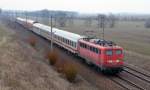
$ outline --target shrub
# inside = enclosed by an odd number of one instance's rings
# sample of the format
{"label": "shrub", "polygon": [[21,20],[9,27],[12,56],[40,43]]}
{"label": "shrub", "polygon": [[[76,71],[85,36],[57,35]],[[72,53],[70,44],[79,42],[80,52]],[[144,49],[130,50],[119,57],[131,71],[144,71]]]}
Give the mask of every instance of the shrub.
{"label": "shrub", "polygon": [[73,82],[75,79],[77,75],[77,70],[74,64],[70,63],[66,63],[64,64],[63,73],[64,73],[66,78],[67,78],[68,81]]}
{"label": "shrub", "polygon": [[49,64],[52,65],[56,64],[56,63],[58,60],[58,56],[57,52],[53,51],[54,52],[50,51],[52,52],[48,52],[47,57],[49,61]]}
{"label": "shrub", "polygon": [[33,36],[30,36],[28,40],[28,41],[31,46],[35,47],[36,43],[37,43],[37,39]]}

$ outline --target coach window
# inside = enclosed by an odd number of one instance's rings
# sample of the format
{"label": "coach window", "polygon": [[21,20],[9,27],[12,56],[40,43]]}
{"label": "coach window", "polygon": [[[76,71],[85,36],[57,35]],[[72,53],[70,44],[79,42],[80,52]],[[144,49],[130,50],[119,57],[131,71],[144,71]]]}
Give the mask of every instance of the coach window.
{"label": "coach window", "polygon": [[71,41],[69,39],[69,45],[71,45]]}
{"label": "coach window", "polygon": [[72,41],[70,41],[70,46],[72,46]]}
{"label": "coach window", "polygon": [[69,45],[71,45],[71,41],[69,39]]}
{"label": "coach window", "polygon": [[64,44],[65,42],[65,37],[64,39]]}
{"label": "coach window", "polygon": [[69,44],[69,40],[67,40],[67,44]]}
{"label": "coach window", "polygon": [[76,48],[76,43],[74,43],[74,47]]}
{"label": "coach window", "polygon": [[72,42],[72,46],[74,47],[74,42]]}
{"label": "coach window", "polygon": [[60,42],[62,40],[61,36],[60,38]]}
{"label": "coach window", "polygon": [[71,40],[71,45],[73,48],[73,42]]}
{"label": "coach window", "polygon": [[70,41],[70,46],[72,46],[72,41]]}
{"label": "coach window", "polygon": [[68,45],[70,45],[70,40],[68,40]]}
{"label": "coach window", "polygon": [[61,37],[59,37],[59,41],[61,41]]}
{"label": "coach window", "polygon": [[64,43],[64,39],[63,37],[63,41]]}
{"label": "coach window", "polygon": [[67,39],[65,39],[65,43],[67,44]]}
{"label": "coach window", "polygon": [[82,42],[82,49],[84,47]]}
{"label": "coach window", "polygon": [[82,42],[82,46],[84,49],[84,44]]}
{"label": "coach window", "polygon": [[63,43],[63,38],[61,36],[61,40]]}
{"label": "coach window", "polygon": [[68,44],[68,40],[66,38],[66,44]]}

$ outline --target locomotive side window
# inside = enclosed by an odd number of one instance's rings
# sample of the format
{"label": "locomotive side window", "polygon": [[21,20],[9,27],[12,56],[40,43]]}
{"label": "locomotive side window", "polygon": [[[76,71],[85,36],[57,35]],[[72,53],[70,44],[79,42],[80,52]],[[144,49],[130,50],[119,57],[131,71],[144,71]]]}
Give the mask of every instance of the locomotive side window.
{"label": "locomotive side window", "polygon": [[99,54],[99,51],[96,47],[96,53]]}
{"label": "locomotive side window", "polygon": [[122,51],[120,50],[116,50],[116,55],[118,55],[122,54]]}
{"label": "locomotive side window", "polygon": [[93,46],[92,51],[95,52],[95,48]]}
{"label": "locomotive side window", "polygon": [[90,51],[92,51],[92,47],[90,45]]}
{"label": "locomotive side window", "polygon": [[87,46],[88,45],[84,44],[84,48],[87,48]]}
{"label": "locomotive side window", "polygon": [[87,45],[87,49],[89,50],[90,48],[91,47]]}
{"label": "locomotive side window", "polygon": [[113,51],[111,50],[106,50],[106,55],[113,55]]}

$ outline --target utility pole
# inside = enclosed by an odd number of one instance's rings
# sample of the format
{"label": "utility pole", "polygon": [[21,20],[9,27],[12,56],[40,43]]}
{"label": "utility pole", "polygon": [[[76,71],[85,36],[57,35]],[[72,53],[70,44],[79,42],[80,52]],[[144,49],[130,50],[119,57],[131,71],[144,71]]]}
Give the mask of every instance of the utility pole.
{"label": "utility pole", "polygon": [[[17,22],[17,10],[15,13],[15,17],[14,20],[15,18],[15,23]],[[16,24],[15,24],[15,28],[16,28]]]}
{"label": "utility pole", "polygon": [[51,17],[51,51],[53,51],[53,31],[52,33],[53,29],[52,31],[53,27],[52,23],[53,25],[52,20],[52,14]]}
{"label": "utility pole", "polygon": [[103,15],[102,17],[101,15],[102,25],[102,37],[104,41],[105,36],[104,38],[105,31],[104,33],[105,25],[105,15]]}

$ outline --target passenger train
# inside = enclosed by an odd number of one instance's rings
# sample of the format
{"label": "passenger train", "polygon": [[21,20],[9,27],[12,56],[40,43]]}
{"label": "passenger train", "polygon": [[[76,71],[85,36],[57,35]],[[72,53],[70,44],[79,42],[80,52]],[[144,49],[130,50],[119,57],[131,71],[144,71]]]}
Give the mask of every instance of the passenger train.
{"label": "passenger train", "polygon": [[[111,41],[109,41],[98,39],[92,38],[88,38],[84,36],[66,31],[65,30],[61,30],[56,28],[53,28],[52,33],[52,38],[54,43],[62,47],[75,55],[76,55],[84,59],[89,64],[93,64],[99,68],[97,69],[99,69],[104,72],[108,71],[112,72],[117,73],[121,72],[123,70],[124,62],[123,58],[124,60],[123,48],[117,45]],[[25,19],[18,17],[16,21],[21,25],[29,30],[30,30],[39,35],[49,40],[51,40],[51,27],[37,22],[32,20],[26,19]]]}

